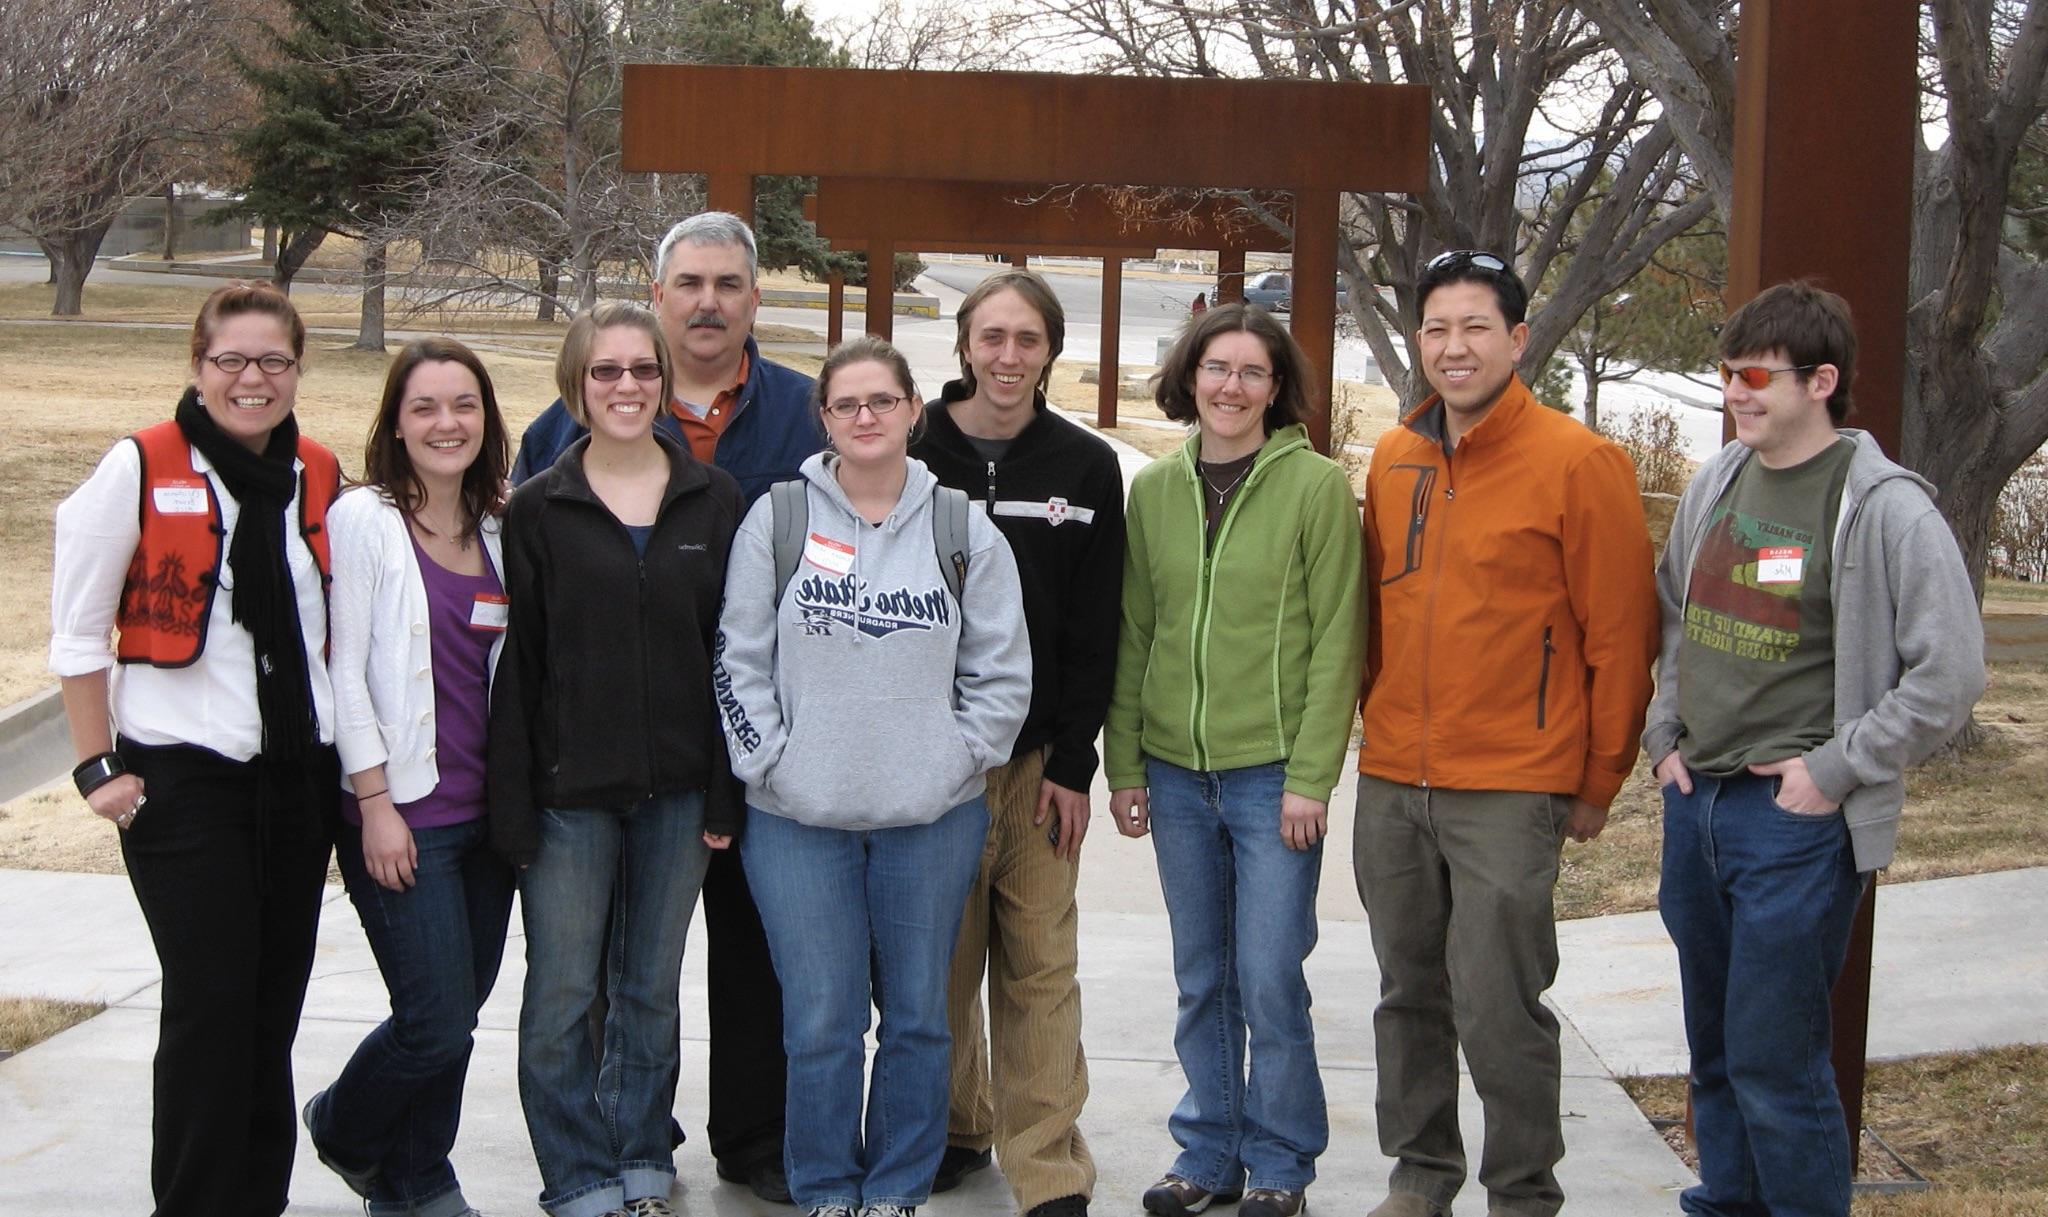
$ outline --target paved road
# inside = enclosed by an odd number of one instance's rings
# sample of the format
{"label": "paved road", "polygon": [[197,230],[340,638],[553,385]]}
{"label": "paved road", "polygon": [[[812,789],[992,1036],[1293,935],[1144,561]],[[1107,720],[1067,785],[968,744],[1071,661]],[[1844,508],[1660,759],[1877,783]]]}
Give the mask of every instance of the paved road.
{"label": "paved road", "polygon": [[[1124,327],[1171,329],[1186,317],[1193,297],[1203,287],[1191,282],[1124,277],[1120,315]],[[1037,267],[1057,295],[1071,323],[1101,324],[1101,278],[1093,269],[1085,273],[1042,265]],[[923,277],[963,294],[994,271],[1007,268],[1007,264],[965,262],[932,262]]]}

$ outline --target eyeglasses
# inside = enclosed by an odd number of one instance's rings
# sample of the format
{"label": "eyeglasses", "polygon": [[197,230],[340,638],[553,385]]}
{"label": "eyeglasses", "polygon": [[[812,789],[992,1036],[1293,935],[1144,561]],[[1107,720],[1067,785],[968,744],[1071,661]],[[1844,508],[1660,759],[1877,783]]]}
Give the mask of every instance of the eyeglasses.
{"label": "eyeglasses", "polygon": [[825,403],[823,409],[839,419],[851,419],[864,407],[877,416],[889,413],[908,400],[907,396],[878,394],[865,398],[841,398]]}
{"label": "eyeglasses", "polygon": [[613,363],[600,363],[591,365],[588,369],[588,375],[595,380],[607,383],[618,381],[623,375],[629,372],[635,380],[643,382],[656,382],[662,379],[662,368],[658,362],[650,360],[633,363],[628,367]]}
{"label": "eyeglasses", "polygon": [[1238,378],[1241,386],[1248,391],[1258,391],[1276,378],[1266,369],[1255,367],[1235,369],[1220,361],[1208,361],[1199,364],[1197,370],[1200,375],[1220,387],[1234,375]]}
{"label": "eyeglasses", "polygon": [[1432,273],[1456,269],[1463,266],[1471,266],[1482,270],[1499,273],[1510,273],[1510,268],[1504,260],[1497,256],[1482,250],[1452,250],[1439,253],[1425,264],[1424,273]]}
{"label": "eyeglasses", "polygon": [[1738,378],[1752,391],[1761,391],[1767,388],[1774,377],[1780,374],[1811,371],[1820,365],[1810,364],[1784,368],[1772,369],[1755,366],[1735,368],[1721,361],[1718,365],[1720,380],[1725,387]]}
{"label": "eyeglasses", "polygon": [[216,355],[203,357],[204,362],[211,363],[224,374],[237,374],[253,363],[265,374],[275,375],[282,374],[296,365],[297,359],[278,353],[269,353],[255,357],[231,351]]}

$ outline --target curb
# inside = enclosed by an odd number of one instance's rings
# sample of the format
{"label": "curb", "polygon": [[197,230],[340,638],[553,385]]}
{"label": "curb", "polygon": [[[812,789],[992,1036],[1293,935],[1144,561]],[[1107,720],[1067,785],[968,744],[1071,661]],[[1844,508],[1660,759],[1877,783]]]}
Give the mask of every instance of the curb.
{"label": "curb", "polygon": [[0,801],[10,800],[60,777],[71,756],[69,735],[59,688],[52,687],[0,711]]}

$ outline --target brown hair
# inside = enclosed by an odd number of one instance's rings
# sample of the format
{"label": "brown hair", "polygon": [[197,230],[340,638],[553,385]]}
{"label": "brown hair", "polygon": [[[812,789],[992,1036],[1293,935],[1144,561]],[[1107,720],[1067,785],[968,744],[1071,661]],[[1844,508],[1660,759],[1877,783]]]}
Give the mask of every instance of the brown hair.
{"label": "brown hair", "polygon": [[462,365],[474,375],[479,387],[484,422],[480,452],[462,476],[459,538],[474,536],[483,518],[492,512],[502,493],[510,463],[509,438],[490,377],[478,356],[463,343],[446,337],[427,337],[408,342],[394,358],[388,370],[380,403],[366,442],[364,483],[386,493],[409,522],[425,501],[425,489],[398,434],[398,422],[412,373],[427,362],[448,362]]}
{"label": "brown hair", "polygon": [[971,396],[977,385],[968,358],[973,314],[983,302],[1004,289],[1013,291],[1038,313],[1045,328],[1050,353],[1041,374],[1038,388],[1042,393],[1049,383],[1054,365],[1063,350],[1065,327],[1064,310],[1056,295],[1042,276],[1028,269],[1012,268],[988,276],[967,293],[956,309],[957,336],[955,350],[959,361],[963,386]]}
{"label": "brown hair", "polygon": [[[864,362],[880,363],[891,370],[904,394],[912,398],[920,398],[911,368],[905,356],[889,342],[876,336],[863,334],[845,341],[826,356],[810,391],[814,417],[822,431],[824,406],[829,399],[829,385],[835,373],[846,366]],[[922,435],[923,417],[920,413],[908,441],[914,444]]]}
{"label": "brown hair", "polygon": [[637,328],[650,337],[662,375],[658,409],[667,409],[674,393],[674,372],[671,354],[655,314],[644,305],[622,301],[605,301],[576,316],[566,334],[556,362],[555,377],[561,400],[575,422],[584,427],[589,427],[589,413],[584,397],[585,382],[596,334],[601,330],[617,327]]}
{"label": "brown hair", "polygon": [[289,298],[271,284],[247,281],[235,281],[216,288],[205,300],[194,322],[190,342],[192,358],[195,364],[205,357],[221,324],[233,316],[256,313],[273,315],[287,331],[294,360],[303,358],[306,332],[304,324]]}
{"label": "brown hair", "polygon": [[1196,370],[1212,340],[1228,332],[1248,332],[1263,341],[1274,373],[1274,395],[1263,416],[1264,431],[1268,436],[1284,426],[1305,421],[1310,413],[1305,387],[1307,359],[1294,338],[1266,310],[1236,301],[1211,307],[1190,318],[1152,379],[1155,401],[1167,418],[1192,425],[1199,422],[1193,387]]}
{"label": "brown hair", "polygon": [[1769,286],[1739,308],[1724,322],[1719,335],[1719,353],[1722,358],[1754,357],[1782,349],[1794,366],[1809,369],[1795,374],[1803,385],[1816,365],[1829,364],[1837,369],[1837,382],[1825,405],[1832,421],[1839,425],[1852,409],[1851,391],[1857,344],[1851,311],[1846,299],[1805,279]]}

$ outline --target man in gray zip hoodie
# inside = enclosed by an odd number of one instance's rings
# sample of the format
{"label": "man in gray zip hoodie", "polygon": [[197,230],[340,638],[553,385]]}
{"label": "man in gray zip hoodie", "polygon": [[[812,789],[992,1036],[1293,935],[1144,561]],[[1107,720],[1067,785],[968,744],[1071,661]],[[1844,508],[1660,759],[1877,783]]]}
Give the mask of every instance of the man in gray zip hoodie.
{"label": "man in gray zip hoodie", "polygon": [[1843,299],[1804,282],[1769,287],[1729,318],[1720,335],[1724,403],[1737,437],[1704,465],[1683,494],[1657,575],[1664,623],[1657,689],[1643,739],[1666,805],[1659,910],[1679,952],[1701,1182],[1679,1198],[1687,1214],[1847,1217],[1850,1199],[1849,1141],[1830,1063],[1829,993],[1842,966],[1854,913],[1870,874],[1891,861],[1904,797],[1902,772],[1954,735],[1985,686],[1979,607],[1956,544],[1923,479],[1887,459],[1869,433],[1837,429],[1848,408],[1856,340]]}

